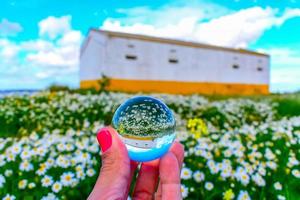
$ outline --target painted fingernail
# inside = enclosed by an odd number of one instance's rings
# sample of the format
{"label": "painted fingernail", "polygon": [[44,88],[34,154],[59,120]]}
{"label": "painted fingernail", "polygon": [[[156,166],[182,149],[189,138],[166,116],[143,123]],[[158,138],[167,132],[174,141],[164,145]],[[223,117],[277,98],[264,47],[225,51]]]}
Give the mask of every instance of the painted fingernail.
{"label": "painted fingernail", "polygon": [[112,143],[112,137],[110,133],[107,129],[101,129],[97,134],[97,139],[100,146],[101,150],[103,153],[105,152],[111,147]]}

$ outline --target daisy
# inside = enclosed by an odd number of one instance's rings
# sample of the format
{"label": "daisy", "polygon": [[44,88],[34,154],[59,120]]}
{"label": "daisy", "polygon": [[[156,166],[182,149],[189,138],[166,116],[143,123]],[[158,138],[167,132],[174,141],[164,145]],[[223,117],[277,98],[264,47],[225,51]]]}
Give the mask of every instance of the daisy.
{"label": "daisy", "polygon": [[18,182],[18,188],[21,189],[25,189],[27,185],[27,182],[29,182],[25,179],[21,180]]}
{"label": "daisy", "polygon": [[251,199],[247,191],[242,191],[244,190],[240,191],[239,196],[238,194],[237,200],[251,200]]}
{"label": "daisy", "polygon": [[41,181],[42,182],[42,186],[44,187],[48,187],[52,185],[53,184],[53,180],[51,176],[46,175],[46,176],[43,177]]}
{"label": "daisy", "polygon": [[64,186],[68,186],[72,185],[74,174],[71,172],[66,172],[62,174],[60,178],[61,180],[62,185]]}
{"label": "daisy", "polygon": [[4,176],[0,174],[0,187],[1,189],[4,185],[6,181]]}
{"label": "daisy", "polygon": [[52,193],[48,193],[47,196],[44,196],[40,199],[43,200],[57,200],[59,199],[55,196],[56,195]]}
{"label": "daisy", "polygon": [[188,196],[188,188],[184,185],[182,183],[181,188],[182,197],[185,198]]}
{"label": "daisy", "polygon": [[34,189],[32,188],[36,187],[36,184],[33,182],[32,182],[28,184],[28,188],[30,189]]}
{"label": "daisy", "polygon": [[277,190],[282,190],[282,184],[280,182],[276,182],[275,184],[274,182],[274,188]]}
{"label": "daisy", "polygon": [[8,194],[1,200],[14,200],[17,198],[13,195]]}
{"label": "daisy", "polygon": [[23,171],[29,171],[33,170],[33,165],[27,160],[23,160],[25,161],[21,162],[20,166],[20,170]]}
{"label": "daisy", "polygon": [[87,175],[90,177],[94,176],[96,173],[94,169],[91,168],[87,170]]}
{"label": "daisy", "polygon": [[279,200],[286,200],[286,198],[284,196],[280,195],[278,195],[277,198]]}
{"label": "daisy", "polygon": [[200,182],[202,182],[205,178],[205,177],[204,173],[200,172],[201,171],[196,171],[193,175],[194,180],[199,183]]}
{"label": "daisy", "polygon": [[4,174],[6,177],[10,177],[13,173],[13,171],[8,169],[6,170],[5,170]]}
{"label": "daisy", "polygon": [[294,169],[293,168],[292,173],[296,178],[300,178],[300,171],[298,169]]}
{"label": "daisy", "polygon": [[62,184],[59,182],[55,182],[52,186],[52,191],[56,193],[58,193],[62,188]]}
{"label": "daisy", "polygon": [[190,179],[192,176],[192,171],[188,168],[184,167],[181,171],[181,178],[185,180]]}
{"label": "daisy", "polygon": [[209,182],[206,182],[205,185],[205,189],[209,191],[211,191],[214,187],[213,183]]}

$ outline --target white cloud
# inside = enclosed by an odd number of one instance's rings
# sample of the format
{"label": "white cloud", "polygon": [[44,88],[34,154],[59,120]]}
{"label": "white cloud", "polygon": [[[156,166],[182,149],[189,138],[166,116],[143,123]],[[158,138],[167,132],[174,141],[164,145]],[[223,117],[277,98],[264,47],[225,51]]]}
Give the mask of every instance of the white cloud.
{"label": "white cloud", "polygon": [[62,35],[71,30],[71,23],[70,25],[71,20],[71,16],[70,15],[66,15],[68,16],[56,17],[50,16],[47,18],[39,22],[38,27],[39,25],[39,35],[42,36],[47,36],[52,39],[54,39]]}
{"label": "white cloud", "polygon": [[0,39],[0,57],[2,61],[2,62],[6,62],[10,60],[14,59],[20,50],[20,47],[15,43],[7,39]]}
{"label": "white cloud", "polygon": [[[27,87],[30,85],[38,88],[46,86],[54,82],[63,84],[76,85],[78,73],[79,51],[83,36],[80,31],[72,29],[70,16],[64,16],[57,18],[51,16],[39,22],[40,28],[39,32],[41,37],[36,39],[19,42],[15,42],[8,38],[0,38],[0,80],[7,80],[6,85],[0,85],[0,88]],[[13,80],[14,84],[8,84]],[[22,81],[24,82],[22,86]]]}
{"label": "white cloud", "polygon": [[300,90],[300,51],[296,48],[294,49],[282,47],[281,48],[277,47],[279,48],[273,48],[264,50],[271,54],[271,90],[275,92],[281,91],[295,91]]}
{"label": "white cloud", "polygon": [[15,35],[23,30],[22,26],[18,23],[8,21],[7,19],[2,19],[2,21],[0,23],[0,36],[6,37],[7,36],[15,36]]}
{"label": "white cloud", "polygon": [[[56,71],[69,70],[70,68],[74,68],[78,69],[79,51],[83,36],[80,31],[73,30],[71,26],[71,16],[64,16],[57,18],[51,16],[39,22],[40,29],[39,31],[41,35],[50,35],[48,36],[54,40],[40,39],[33,41],[23,42],[22,46],[28,49],[35,50],[26,56],[26,60],[31,64],[37,66],[49,68],[57,68]],[[40,72],[38,73],[38,78],[45,77],[45,73],[42,77]],[[49,75],[54,74],[52,73],[48,73]]]}
{"label": "white cloud", "polygon": [[[268,7],[267,8],[255,7],[249,8],[235,12],[231,12],[227,10],[227,14],[219,17],[216,11],[215,16],[211,15],[212,18],[203,18],[203,13],[209,13],[217,10],[212,6],[204,12],[201,7],[193,7],[189,9],[187,8],[181,13],[179,8],[170,8],[157,11],[154,11],[148,8],[137,8],[128,10],[127,18],[125,17],[121,19],[107,19],[100,28],[109,30],[143,34],[156,36],[176,38],[201,42],[210,44],[233,47],[241,47],[245,48],[250,44],[254,42],[267,30],[275,26],[280,26],[288,19],[300,16],[300,9],[288,9],[281,15],[278,10]],[[153,13],[152,22],[147,22],[144,18],[148,18],[149,13]],[[179,20],[168,21],[169,17],[174,16],[180,16]],[[125,14],[125,10],[120,10]],[[143,17],[143,13],[146,13],[145,17]],[[164,21],[162,26],[160,21]],[[222,12],[226,12],[225,8]]]}

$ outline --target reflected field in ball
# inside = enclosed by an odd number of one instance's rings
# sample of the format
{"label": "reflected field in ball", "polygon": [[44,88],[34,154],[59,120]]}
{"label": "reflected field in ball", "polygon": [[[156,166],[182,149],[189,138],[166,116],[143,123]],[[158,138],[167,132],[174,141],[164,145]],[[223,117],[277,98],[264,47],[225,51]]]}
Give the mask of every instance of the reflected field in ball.
{"label": "reflected field in ball", "polygon": [[138,96],[127,100],[117,109],[113,117],[112,123],[113,127],[117,130],[120,136],[126,145],[131,159],[138,161],[149,161],[160,157],[168,151],[175,138],[175,119],[170,109],[161,101],[155,98],[146,96]]}

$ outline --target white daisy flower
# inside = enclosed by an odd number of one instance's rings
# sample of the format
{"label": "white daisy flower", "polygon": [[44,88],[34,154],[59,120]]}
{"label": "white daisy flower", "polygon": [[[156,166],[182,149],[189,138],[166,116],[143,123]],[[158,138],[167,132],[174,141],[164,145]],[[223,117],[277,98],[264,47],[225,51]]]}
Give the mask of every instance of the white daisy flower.
{"label": "white daisy flower", "polygon": [[13,173],[13,171],[9,169],[5,170],[4,174],[6,177],[10,177]]}
{"label": "white daisy flower", "polygon": [[282,190],[282,184],[280,182],[276,182],[275,184],[274,182],[274,188],[277,190]]}
{"label": "white daisy flower", "polygon": [[59,182],[55,182],[52,186],[52,191],[56,193],[58,193],[62,188],[62,184]]}
{"label": "white daisy flower", "polygon": [[96,173],[94,169],[91,168],[87,170],[87,175],[90,177],[94,176]]}
{"label": "white daisy flower", "polygon": [[278,195],[277,198],[279,200],[286,200],[286,198],[284,196],[280,195]]}
{"label": "white daisy flower", "polygon": [[181,184],[181,193],[183,198],[186,198],[188,195],[188,189],[185,185]]}
{"label": "white daisy flower", "polygon": [[8,194],[5,196],[4,197],[2,200],[14,200],[17,198],[13,195]]}
{"label": "white daisy flower", "polygon": [[293,169],[291,173],[297,178],[300,178],[300,171],[297,169]]}
{"label": "white daisy flower", "polygon": [[195,181],[199,183],[200,182],[204,181],[205,177],[204,173],[199,171],[195,171],[197,172],[194,172],[193,177]]}
{"label": "white daisy flower", "polygon": [[252,175],[252,179],[257,185],[262,187],[266,185],[266,182],[265,181],[259,173],[255,173],[257,174]]}
{"label": "white daisy flower", "polygon": [[33,165],[27,160],[23,160],[25,161],[21,162],[20,166],[20,170],[23,171],[28,171],[26,172],[33,170]]}
{"label": "white daisy flower", "polygon": [[188,168],[184,167],[181,171],[181,178],[185,180],[190,179],[192,176],[192,171]]}
{"label": "white daisy flower", "polygon": [[31,189],[35,188],[36,186],[37,185],[33,182],[32,182],[28,184],[28,188]]}
{"label": "white daisy flower", "polygon": [[206,190],[211,191],[214,187],[213,183],[209,182],[206,182],[204,187],[205,187]]}
{"label": "white daisy flower", "polygon": [[25,189],[27,185],[27,182],[29,182],[25,179],[21,180],[18,182],[18,188],[21,189]]}
{"label": "white daisy flower", "polygon": [[242,189],[239,193],[238,198],[237,196],[237,200],[251,200],[251,199],[247,191],[244,191]]}
{"label": "white daisy flower", "polygon": [[4,185],[6,181],[4,176],[0,174],[0,187],[1,189]]}
{"label": "white daisy flower", "polygon": [[64,186],[68,186],[72,185],[73,180],[74,182],[73,176],[74,178],[74,173],[70,172],[66,172],[62,174],[60,178],[61,180],[62,185]]}
{"label": "white daisy flower", "polygon": [[50,176],[47,175],[45,176],[41,179],[42,185],[44,187],[48,187],[52,185],[53,183],[53,178]]}
{"label": "white daisy flower", "polygon": [[52,193],[48,193],[47,196],[44,196],[40,199],[43,200],[60,200],[55,196],[56,195]]}

